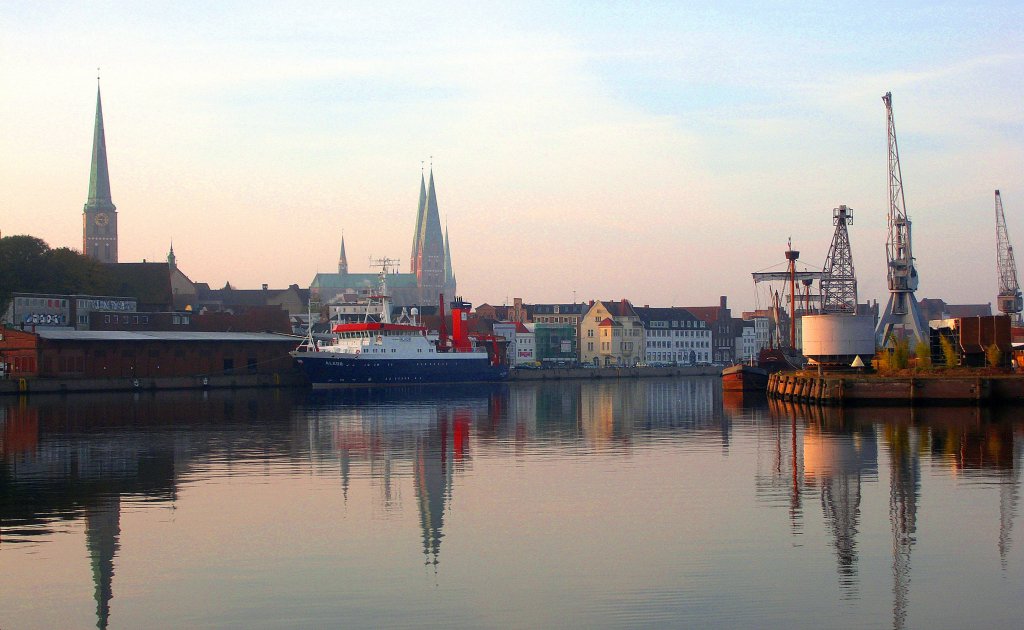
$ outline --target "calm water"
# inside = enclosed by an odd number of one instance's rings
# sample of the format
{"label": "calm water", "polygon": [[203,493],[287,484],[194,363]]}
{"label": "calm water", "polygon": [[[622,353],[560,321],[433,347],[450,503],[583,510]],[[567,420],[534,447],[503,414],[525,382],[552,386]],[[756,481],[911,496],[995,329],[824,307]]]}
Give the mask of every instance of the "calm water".
{"label": "calm water", "polygon": [[715,378],[338,391],[327,394],[294,391],[193,392],[0,399],[0,628],[281,627],[498,627],[1019,628],[1024,615],[1024,534],[1019,520],[1024,423],[1019,409],[834,410],[724,399]]}

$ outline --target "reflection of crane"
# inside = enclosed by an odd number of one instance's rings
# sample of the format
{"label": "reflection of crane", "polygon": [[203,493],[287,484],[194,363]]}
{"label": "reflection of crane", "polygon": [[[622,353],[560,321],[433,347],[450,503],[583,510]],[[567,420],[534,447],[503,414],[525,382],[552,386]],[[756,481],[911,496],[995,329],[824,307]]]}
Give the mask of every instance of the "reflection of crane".
{"label": "reflection of crane", "polygon": [[999,311],[1010,316],[1012,322],[1015,326],[1020,323],[1020,314],[1024,307],[1024,300],[1017,281],[1017,273],[1013,251],[1008,235],[1003,207],[999,190],[995,190],[995,204],[997,247],[997,268],[999,275],[999,290],[997,303]]}
{"label": "reflection of crane", "polygon": [[914,293],[918,286],[918,278],[911,247],[911,222],[906,213],[901,171],[892,108],[891,93],[887,93],[882,97],[886,108],[888,131],[888,157],[890,206],[888,218],[889,232],[886,245],[890,299],[876,330],[876,343],[881,346],[888,344],[891,336],[912,336],[919,340],[927,340],[925,324],[922,319]]}

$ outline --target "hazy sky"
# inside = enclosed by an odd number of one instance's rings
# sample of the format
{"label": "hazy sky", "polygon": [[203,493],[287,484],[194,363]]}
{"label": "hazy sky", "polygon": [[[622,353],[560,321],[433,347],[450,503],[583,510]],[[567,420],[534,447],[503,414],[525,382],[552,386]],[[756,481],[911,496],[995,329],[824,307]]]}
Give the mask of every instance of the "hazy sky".
{"label": "hazy sky", "polygon": [[1024,4],[914,3],[698,3],[584,2],[446,3],[82,2],[6,2],[0,3],[0,232],[35,234],[54,246],[81,247],[81,210],[86,199],[98,66],[101,76],[112,193],[118,212],[121,261],[163,260],[172,238],[180,266],[193,280],[249,288],[309,283],[317,271],[335,271],[343,231],[351,270],[368,272],[370,256],[398,258],[408,268],[422,161],[433,162],[442,221],[448,225],[460,291],[469,301],[499,303],[518,295],[531,302],[630,298],[639,305],[707,305],[725,293],[737,309],[756,303],[750,273],[780,263],[789,236],[807,264],[820,269],[832,237],[831,208],[844,203],[855,211],[850,234],[862,299],[886,300],[884,247],[888,204],[885,110],[880,96],[892,90],[906,198],[921,279],[918,296],[994,304],[997,289],[993,189],[1001,188],[1012,242],[1024,243]]}

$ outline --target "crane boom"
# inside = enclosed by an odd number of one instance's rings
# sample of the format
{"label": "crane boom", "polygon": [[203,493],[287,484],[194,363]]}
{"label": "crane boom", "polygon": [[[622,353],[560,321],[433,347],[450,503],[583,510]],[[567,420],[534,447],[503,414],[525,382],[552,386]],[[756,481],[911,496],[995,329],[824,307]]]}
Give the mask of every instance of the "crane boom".
{"label": "crane boom", "polygon": [[1017,278],[1017,271],[1012,246],[1009,239],[1000,191],[995,189],[995,205],[997,248],[997,268],[999,276],[999,290],[997,303],[999,311],[1009,316],[1015,325],[1020,323],[1020,314],[1024,307],[1024,299],[1020,290]]}
{"label": "crane boom", "polygon": [[888,269],[887,276],[890,293],[890,299],[876,330],[876,341],[879,346],[886,346],[893,336],[913,337],[919,340],[928,340],[926,324],[922,319],[914,293],[918,287],[918,277],[911,246],[911,222],[907,216],[892,105],[892,92],[887,92],[882,98],[885,105],[887,118],[889,188],[888,234],[886,248]]}

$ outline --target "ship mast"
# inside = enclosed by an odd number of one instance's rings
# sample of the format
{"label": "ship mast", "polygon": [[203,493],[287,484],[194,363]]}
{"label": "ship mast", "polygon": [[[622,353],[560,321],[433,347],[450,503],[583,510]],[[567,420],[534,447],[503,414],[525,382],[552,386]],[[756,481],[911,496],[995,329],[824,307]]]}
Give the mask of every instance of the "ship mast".
{"label": "ship mast", "polygon": [[787,242],[787,250],[785,254],[788,264],[790,303],[790,339],[789,348],[796,349],[796,329],[795,325],[796,317],[796,291],[795,287],[796,281],[796,262],[799,257],[799,251],[792,250],[790,237]]}
{"label": "ship mast", "polygon": [[391,324],[391,302],[387,287],[387,275],[389,269],[398,267],[399,263],[398,259],[386,258],[375,259],[371,261],[370,266],[381,268],[378,274],[379,284],[378,295],[373,295],[369,297],[369,303],[364,316],[364,322],[368,322],[372,308],[369,308],[375,300],[380,302],[381,308],[380,322],[384,324]]}

